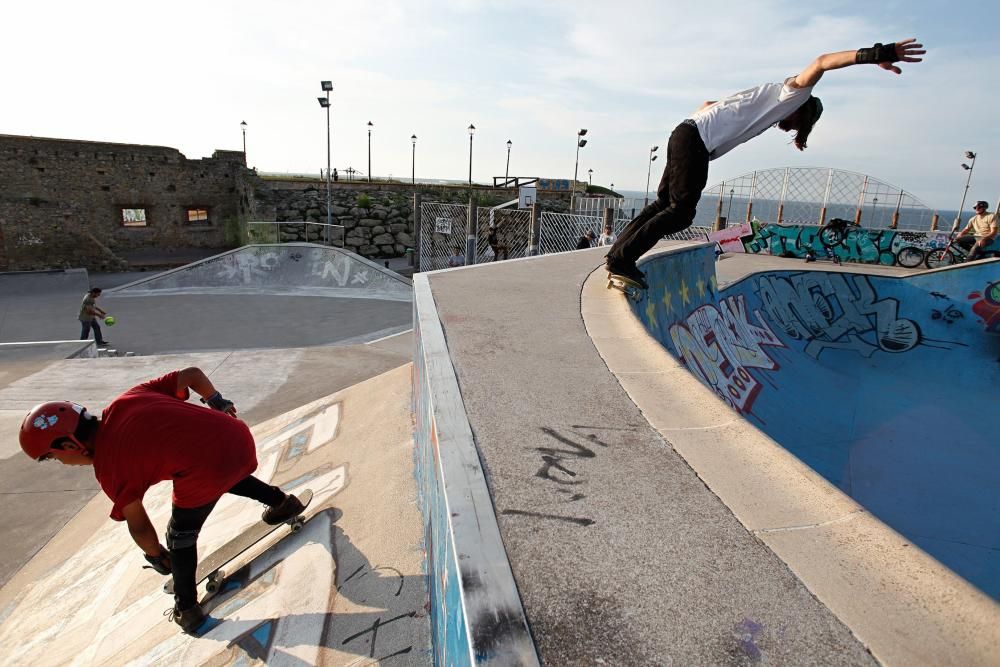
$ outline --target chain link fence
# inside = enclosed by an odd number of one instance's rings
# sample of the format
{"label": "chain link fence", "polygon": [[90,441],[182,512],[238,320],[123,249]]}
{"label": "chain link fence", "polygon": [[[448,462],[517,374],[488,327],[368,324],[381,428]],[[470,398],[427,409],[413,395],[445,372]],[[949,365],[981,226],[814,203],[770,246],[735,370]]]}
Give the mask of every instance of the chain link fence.
{"label": "chain link fence", "polygon": [[864,174],[827,168],[777,168],[757,171],[718,184],[703,192],[696,224],[710,224],[717,216],[725,219],[728,224],[737,224],[753,218],[782,224],[821,225],[835,218],[857,220],[866,228],[895,228],[903,230],[929,230],[935,213],[912,195],[901,189]]}
{"label": "chain link fence", "polygon": [[449,259],[457,254],[462,256],[464,261],[467,235],[468,209],[466,205],[427,202],[421,204],[421,227],[420,231],[419,266],[421,271],[428,271],[449,268]]}
{"label": "chain link fence", "polygon": [[[487,209],[479,208],[478,213],[478,230],[476,263],[524,257],[529,255],[531,235],[531,211],[527,209]],[[488,243],[491,229],[495,230],[495,239],[499,256],[495,255],[493,247]]]}

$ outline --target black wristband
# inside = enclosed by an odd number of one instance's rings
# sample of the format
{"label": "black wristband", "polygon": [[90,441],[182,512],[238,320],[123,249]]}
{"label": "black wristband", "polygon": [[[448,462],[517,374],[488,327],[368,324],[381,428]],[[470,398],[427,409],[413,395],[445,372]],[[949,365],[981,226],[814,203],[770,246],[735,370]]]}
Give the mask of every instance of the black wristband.
{"label": "black wristband", "polygon": [[890,43],[888,44],[876,43],[870,48],[862,48],[857,51],[855,61],[856,64],[874,64],[895,62],[899,60],[896,55],[896,43]]}

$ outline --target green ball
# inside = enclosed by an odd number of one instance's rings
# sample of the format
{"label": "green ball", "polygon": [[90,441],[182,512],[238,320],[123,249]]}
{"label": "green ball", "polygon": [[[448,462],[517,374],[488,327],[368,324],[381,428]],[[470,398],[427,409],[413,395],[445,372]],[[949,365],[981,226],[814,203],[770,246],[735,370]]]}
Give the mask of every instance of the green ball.
{"label": "green ball", "polygon": [[109,326],[113,326],[116,322],[115,318],[114,317],[109,315],[104,319],[104,323]]}

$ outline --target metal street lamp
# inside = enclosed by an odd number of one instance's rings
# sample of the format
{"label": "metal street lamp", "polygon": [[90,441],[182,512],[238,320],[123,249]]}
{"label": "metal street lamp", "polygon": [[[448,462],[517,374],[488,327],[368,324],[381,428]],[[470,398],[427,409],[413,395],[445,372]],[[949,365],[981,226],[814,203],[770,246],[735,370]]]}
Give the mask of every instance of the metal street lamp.
{"label": "metal street lamp", "polygon": [[731,187],[729,195],[729,202],[728,206],[726,219],[728,223],[731,218],[731,213],[732,201],[735,190]]}
{"label": "metal street lamp", "polygon": [[656,160],[658,156],[654,154],[658,150],[658,146],[652,146],[649,152],[649,162],[647,170],[647,181],[646,188],[645,201],[644,206],[648,204],[649,180],[650,182],[651,166],[652,162]]}
{"label": "metal street lamp", "polygon": [[371,182],[372,178],[371,159],[371,135],[373,127],[373,124],[370,120],[367,124],[368,130],[368,182]]}
{"label": "metal street lamp", "polygon": [[571,193],[571,200],[570,211],[574,211],[575,193],[578,173],[579,149],[586,146],[587,140],[582,138],[587,134],[588,130],[586,129],[580,129],[577,134],[576,159],[574,171],[573,187]]}
{"label": "metal street lamp", "polygon": [[331,226],[331,192],[330,188],[331,170],[330,115],[330,93],[332,90],[332,81],[321,81],[321,88],[326,94],[326,96],[317,98],[321,107],[326,109],[327,115],[327,180],[326,186],[327,202],[327,220],[326,235],[328,245],[330,241],[329,237]]}
{"label": "metal street lamp", "polygon": [[509,175],[509,169],[510,155],[512,144],[511,140],[506,141],[507,151],[507,159],[505,173],[505,187],[507,186],[507,182]]}
{"label": "metal street lamp", "polygon": [[243,140],[243,146],[244,160],[246,163],[246,133],[247,123],[243,120],[240,125],[242,130]]}
{"label": "metal street lamp", "polygon": [[593,169],[591,168],[592,169],[588,169],[588,185],[592,187],[592,179]]}
{"label": "metal street lamp", "polygon": [[412,153],[411,176],[411,185],[415,185],[415,146],[417,141],[417,137],[415,134],[411,136],[412,148]]}
{"label": "metal street lamp", "polygon": [[952,232],[956,231],[961,224],[962,212],[964,208],[964,204],[970,184],[972,172],[974,168],[977,155],[971,151],[966,151],[965,156],[967,159],[971,160],[971,165],[963,163],[961,167],[969,172],[965,186],[960,207],[956,218],[954,222]]}
{"label": "metal street lamp", "polygon": [[474,125],[470,123],[470,126],[466,129],[468,129],[470,145],[469,160],[469,185],[471,188],[472,182],[472,150],[473,136],[476,129]]}

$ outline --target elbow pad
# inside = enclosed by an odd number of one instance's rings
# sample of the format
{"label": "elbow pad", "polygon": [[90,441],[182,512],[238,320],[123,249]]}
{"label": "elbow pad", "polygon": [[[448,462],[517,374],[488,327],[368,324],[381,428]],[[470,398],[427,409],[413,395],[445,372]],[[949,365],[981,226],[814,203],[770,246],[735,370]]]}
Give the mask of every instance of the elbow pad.
{"label": "elbow pad", "polygon": [[857,51],[855,61],[856,64],[870,64],[889,63],[898,61],[896,54],[896,43],[890,43],[888,44],[876,43],[870,48],[862,48]]}

